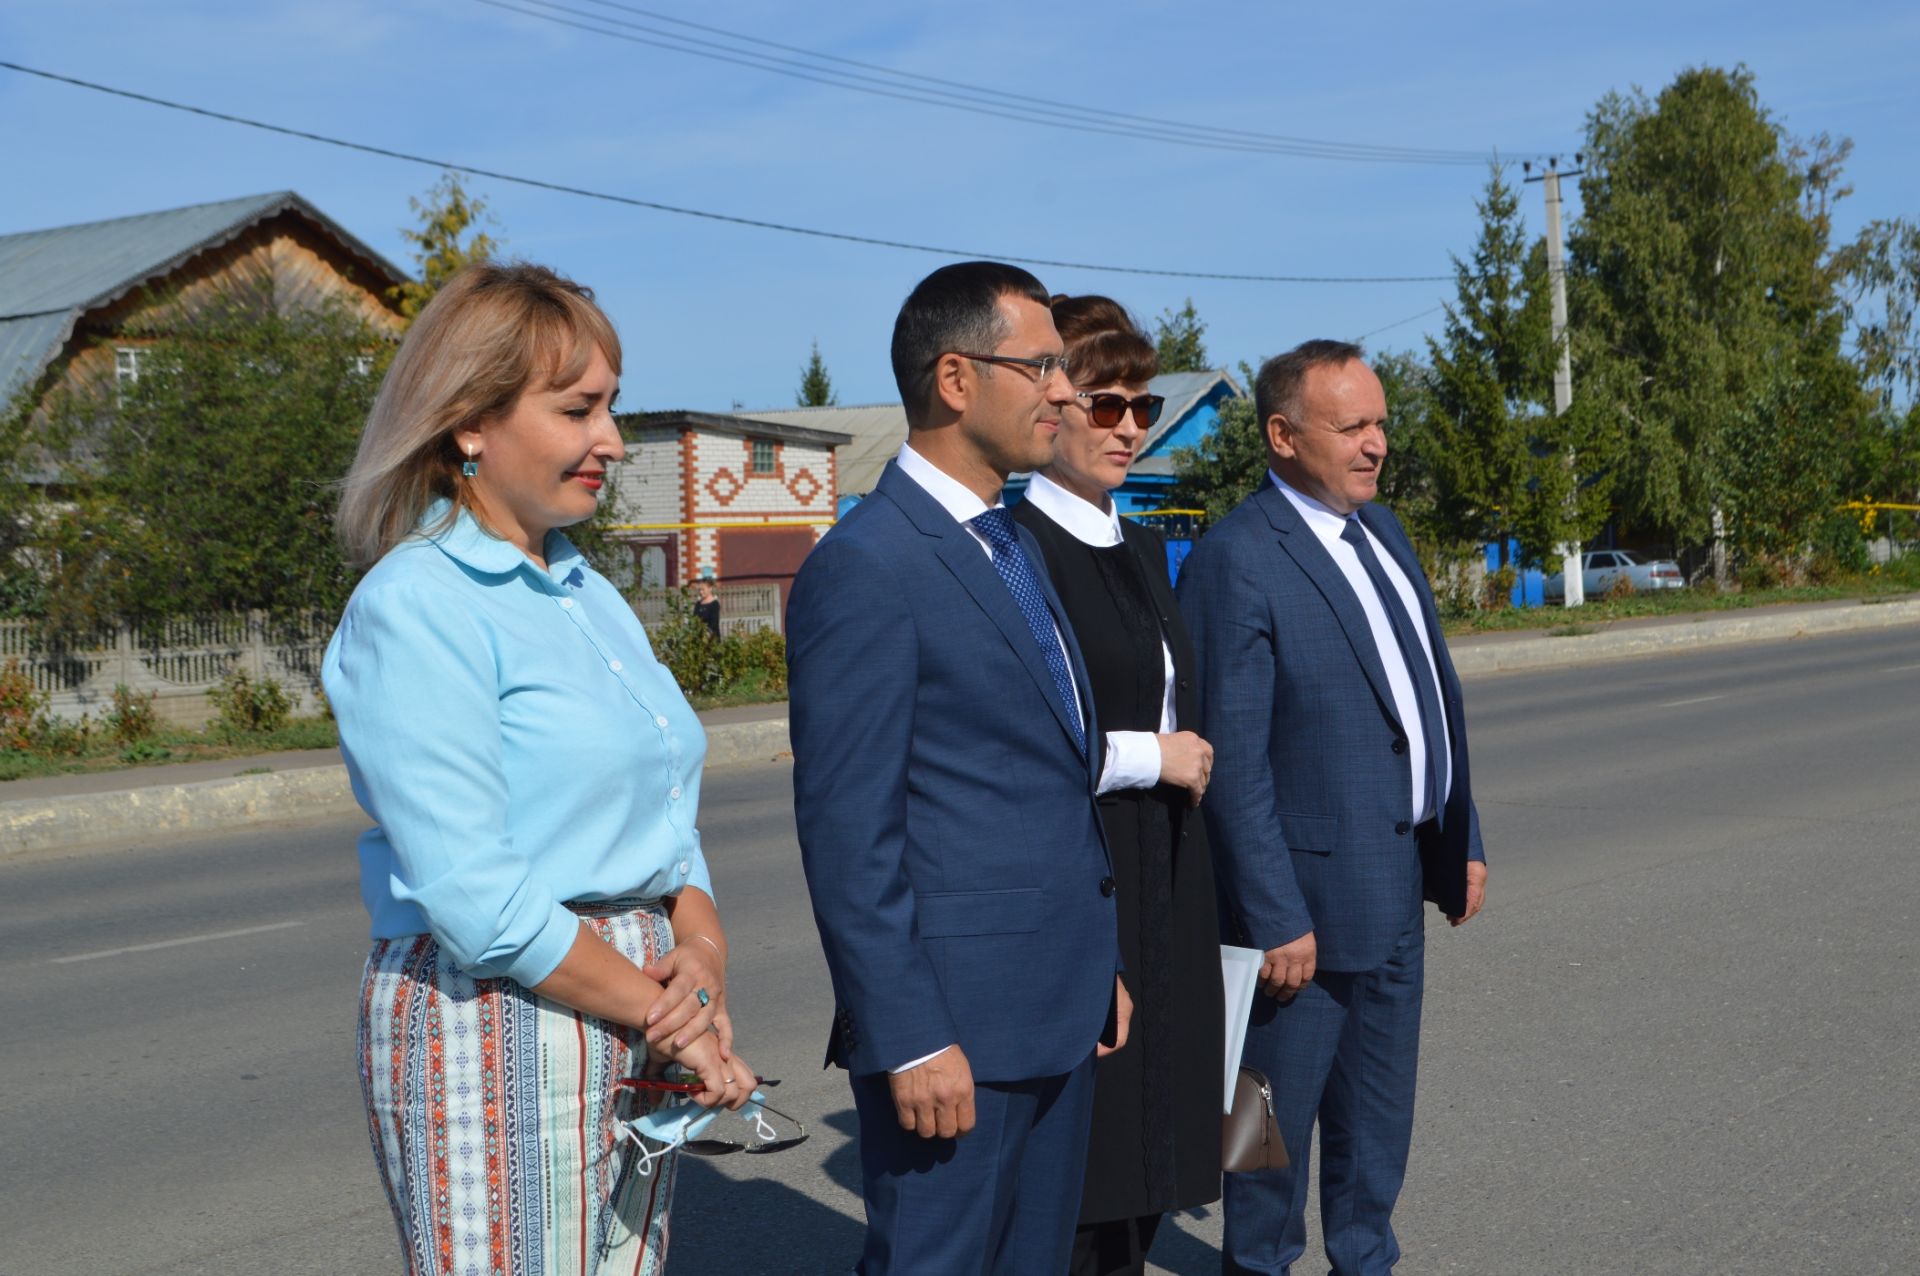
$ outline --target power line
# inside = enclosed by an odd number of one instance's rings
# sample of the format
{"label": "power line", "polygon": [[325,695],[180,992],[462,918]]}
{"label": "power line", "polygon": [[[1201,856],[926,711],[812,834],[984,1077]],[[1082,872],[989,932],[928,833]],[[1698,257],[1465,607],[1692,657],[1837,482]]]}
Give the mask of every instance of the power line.
{"label": "power line", "polygon": [[[798,55],[801,61],[680,34],[621,18],[592,13],[551,0],[474,0],[480,4],[571,29],[869,95],[912,102],[1030,125],[1231,152],[1391,164],[1485,165],[1493,156],[1485,152],[1338,142],[1213,127],[1092,108],[900,71],[694,23],[608,0],[584,2]],[[835,63],[879,74],[844,71],[822,63]],[[1022,102],[1041,110],[1021,110]]]}
{"label": "power line", "polygon": [[1295,276],[1165,269],[1091,263],[950,248],[794,225],[679,206],[497,171],[444,159],[438,159],[270,123],[75,78],[0,59],[1,68],[92,91],[267,132],[443,170],[453,170],[488,179],[626,206],[724,223],[836,241],[961,258],[985,258],[1020,264],[1140,276],[1262,283],[1313,284],[1358,284],[1446,282],[1452,277]]}
{"label": "power line", "polygon": [[1070,103],[951,80],[916,72],[903,72],[878,64],[806,49],[683,19],[614,0],[583,0],[598,7],[617,10],[742,42],[793,53],[806,57],[884,74],[915,85],[936,84],[995,101],[1017,101],[1080,114],[1261,141],[1444,158],[1457,162],[1485,163],[1489,155],[1476,151],[1345,143],[1253,131],[1193,125],[1180,121],[1097,108],[1086,108]]}
{"label": "power line", "polygon": [[1447,304],[1443,303],[1423,311],[1364,333],[1353,339],[1356,344],[1365,340],[1370,337],[1425,317],[1445,309]]}

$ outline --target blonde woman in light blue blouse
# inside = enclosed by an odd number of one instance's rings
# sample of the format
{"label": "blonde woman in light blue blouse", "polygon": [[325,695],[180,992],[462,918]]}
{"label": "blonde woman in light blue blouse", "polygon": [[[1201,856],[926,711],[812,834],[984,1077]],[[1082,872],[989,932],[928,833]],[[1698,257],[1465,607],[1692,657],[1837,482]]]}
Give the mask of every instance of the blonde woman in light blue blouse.
{"label": "blonde woman in light blue blouse", "polygon": [[369,566],[327,651],[322,672],[357,800],[376,824],[360,838],[361,887],[375,940],[361,994],[361,1065],[372,1139],[412,1273],[657,1271],[663,1262],[674,1158],[653,1161],[619,1132],[648,1102],[620,1083],[671,1061],[700,1078],[699,1104],[741,1107],[754,1087],[753,1069],[731,1051],[723,933],[696,824],[705,733],[626,602],[559,530],[590,517],[623,445],[611,414],[622,357],[617,336],[586,290],[538,266],[478,264],[454,276],[412,325],[382,386],[340,501],[339,532],[353,558]]}

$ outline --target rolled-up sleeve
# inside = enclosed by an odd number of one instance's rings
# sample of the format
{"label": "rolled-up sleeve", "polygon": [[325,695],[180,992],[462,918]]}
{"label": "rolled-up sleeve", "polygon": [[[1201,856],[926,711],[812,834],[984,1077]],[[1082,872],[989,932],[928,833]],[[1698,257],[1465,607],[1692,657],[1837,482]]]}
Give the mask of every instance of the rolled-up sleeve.
{"label": "rolled-up sleeve", "polygon": [[[493,643],[471,617],[465,599],[429,587],[394,584],[355,595],[329,651],[322,679],[339,728],[356,797],[378,825],[391,849],[391,896],[420,910],[432,935],[466,972],[477,977],[507,976],[524,985],[537,984],[553,973],[578,935],[580,924],[532,870],[531,848],[516,845],[508,821],[508,788],[503,768],[499,707],[500,679]],[[707,867],[695,849],[689,879],[703,886]]]}

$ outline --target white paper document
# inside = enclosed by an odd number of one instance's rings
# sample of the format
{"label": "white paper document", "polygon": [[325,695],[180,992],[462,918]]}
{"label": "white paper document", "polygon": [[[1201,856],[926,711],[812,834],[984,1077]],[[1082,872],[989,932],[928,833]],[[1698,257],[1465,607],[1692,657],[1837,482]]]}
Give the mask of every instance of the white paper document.
{"label": "white paper document", "polygon": [[1225,1059],[1223,1115],[1230,1112],[1245,1036],[1265,954],[1260,950],[1227,945],[1221,945],[1221,958],[1225,1003]]}

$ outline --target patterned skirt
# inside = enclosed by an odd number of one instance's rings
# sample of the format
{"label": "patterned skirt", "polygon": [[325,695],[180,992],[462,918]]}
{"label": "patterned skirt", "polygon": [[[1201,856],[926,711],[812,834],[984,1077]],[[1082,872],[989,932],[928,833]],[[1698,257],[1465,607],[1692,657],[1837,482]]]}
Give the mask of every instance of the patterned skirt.
{"label": "patterned skirt", "polygon": [[[360,1066],[374,1152],[412,1276],[606,1276],[612,1272],[651,1276],[663,1269],[676,1156],[656,1159],[645,1174],[637,1172],[639,1146],[618,1134],[619,1123],[640,1113],[643,1101],[613,1083],[639,1072],[645,1061],[642,1034],[537,996],[511,979],[474,979],[455,967],[429,935],[376,941],[366,965],[360,1004]],[[664,910],[655,902],[630,900],[576,909],[595,932],[641,967],[663,955],[674,943]]]}

